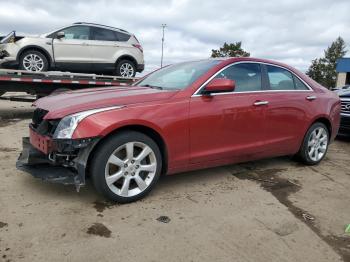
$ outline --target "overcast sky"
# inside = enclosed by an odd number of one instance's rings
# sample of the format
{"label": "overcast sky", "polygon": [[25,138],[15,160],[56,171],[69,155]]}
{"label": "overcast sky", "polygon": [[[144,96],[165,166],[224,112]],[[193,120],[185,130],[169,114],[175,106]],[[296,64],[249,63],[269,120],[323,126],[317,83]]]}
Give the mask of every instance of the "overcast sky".
{"label": "overcast sky", "polygon": [[242,41],[243,48],[254,57],[274,59],[294,66],[303,71],[307,69],[311,60],[322,55],[325,48],[340,35],[350,46],[350,0],[302,0],[270,0],[266,1],[258,0],[239,1],[231,0],[146,0],[121,1],[105,0],[23,0],[9,1],[0,0],[0,32],[2,36],[12,30],[22,33],[34,34],[45,33],[74,22],[81,21],[99,23],[122,28],[134,33],[143,45],[146,63],[146,72],[159,67],[161,52],[161,23],[167,23],[165,42],[164,64],[209,57],[212,49],[217,49],[225,42],[231,42]]}

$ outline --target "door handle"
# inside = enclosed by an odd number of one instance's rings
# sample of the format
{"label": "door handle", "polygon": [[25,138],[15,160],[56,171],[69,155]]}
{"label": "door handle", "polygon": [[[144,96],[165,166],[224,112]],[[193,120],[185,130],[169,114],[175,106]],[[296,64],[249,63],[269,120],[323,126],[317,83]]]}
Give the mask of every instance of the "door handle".
{"label": "door handle", "polygon": [[258,106],[267,105],[270,103],[267,101],[256,101],[255,103],[254,101],[254,106]]}
{"label": "door handle", "polygon": [[82,46],[88,46],[88,44],[86,43],[82,43]]}
{"label": "door handle", "polygon": [[313,95],[311,96],[307,96],[306,99],[310,101],[315,100],[317,97]]}

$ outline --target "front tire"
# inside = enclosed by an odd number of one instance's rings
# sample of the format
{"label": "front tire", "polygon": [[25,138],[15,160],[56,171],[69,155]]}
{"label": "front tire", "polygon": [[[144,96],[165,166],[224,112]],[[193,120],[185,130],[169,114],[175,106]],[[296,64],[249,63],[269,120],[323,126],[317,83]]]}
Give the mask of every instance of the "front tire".
{"label": "front tire", "polygon": [[116,66],[116,74],[117,76],[126,77],[135,77],[136,73],[136,66],[132,61],[128,60],[122,60],[118,62]]}
{"label": "front tire", "polygon": [[327,152],[329,143],[329,132],[327,127],[323,123],[317,122],[310,127],[306,134],[304,138],[303,143],[297,155],[302,162],[308,165],[315,165],[319,163],[325,156]]}
{"label": "front tire", "polygon": [[129,203],[140,199],[147,195],[153,188],[160,177],[162,166],[162,157],[159,149],[156,143],[149,137],[141,133],[133,131],[124,131],[105,140],[97,149],[91,161],[91,174],[94,186],[98,192],[108,199],[120,203]]}
{"label": "front tire", "polygon": [[44,54],[38,51],[34,50],[28,50],[23,53],[20,58],[19,65],[20,69],[23,70],[31,72],[44,72],[48,70],[49,66],[48,60],[47,59]]}

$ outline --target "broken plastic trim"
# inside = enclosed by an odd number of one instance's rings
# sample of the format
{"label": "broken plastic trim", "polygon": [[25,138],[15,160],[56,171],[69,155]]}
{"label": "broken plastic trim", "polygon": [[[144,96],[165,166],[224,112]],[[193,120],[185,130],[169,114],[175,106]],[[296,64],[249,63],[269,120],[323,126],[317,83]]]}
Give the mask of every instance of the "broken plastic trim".
{"label": "broken plastic trim", "polygon": [[36,178],[41,179],[45,181],[67,185],[75,185],[78,193],[80,188],[80,187],[85,185],[85,181],[86,169],[88,158],[91,152],[100,139],[96,138],[92,139],[84,148],[80,148],[76,157],[72,161],[73,165],[69,167],[65,167],[61,165],[54,165],[56,164],[47,157],[49,156],[44,154],[35,148],[31,145],[28,137],[24,137],[22,141],[23,143],[23,150],[18,159],[16,163],[16,167],[20,170],[30,174]]}

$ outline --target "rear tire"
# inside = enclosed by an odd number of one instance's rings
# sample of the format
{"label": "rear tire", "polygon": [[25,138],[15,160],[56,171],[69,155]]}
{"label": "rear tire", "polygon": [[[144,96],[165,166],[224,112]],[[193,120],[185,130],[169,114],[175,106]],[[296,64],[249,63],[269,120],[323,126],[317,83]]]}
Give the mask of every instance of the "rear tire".
{"label": "rear tire", "polygon": [[48,70],[49,68],[49,64],[47,59],[44,54],[38,51],[34,50],[28,50],[23,53],[20,57],[19,62],[19,68],[26,71],[33,72],[44,72]]}
{"label": "rear tire", "polygon": [[118,134],[108,138],[100,145],[92,156],[90,168],[92,180],[96,190],[109,200],[121,203],[129,203],[140,199],[147,195],[153,188],[160,177],[162,166],[162,158],[161,153],[156,143],[149,137],[141,133],[134,131],[123,131]]}
{"label": "rear tire", "polygon": [[119,61],[116,66],[116,74],[117,76],[126,77],[135,77],[136,73],[136,66],[132,61],[123,59],[125,60],[123,60]]}
{"label": "rear tire", "polygon": [[329,132],[327,127],[323,123],[317,122],[310,127],[305,136],[301,147],[297,155],[298,159],[300,159],[304,164],[309,165],[315,165],[322,161],[326,154],[328,149],[329,143]]}

